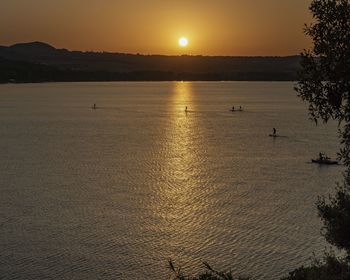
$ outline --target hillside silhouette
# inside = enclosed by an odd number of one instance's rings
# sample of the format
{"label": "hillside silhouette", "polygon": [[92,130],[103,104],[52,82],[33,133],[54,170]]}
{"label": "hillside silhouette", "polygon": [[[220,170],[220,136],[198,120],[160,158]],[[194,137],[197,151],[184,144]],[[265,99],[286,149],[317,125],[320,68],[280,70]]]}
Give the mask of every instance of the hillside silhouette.
{"label": "hillside silhouette", "polygon": [[299,56],[276,57],[244,57],[222,56],[198,56],[184,55],[180,56],[148,55],[117,53],[70,51],[66,49],[58,49],[48,44],[40,42],[20,43],[8,47],[0,45],[0,82],[35,82],[58,81],[121,81],[125,80],[138,81],[193,80],[279,80],[296,80],[296,73],[299,67]]}

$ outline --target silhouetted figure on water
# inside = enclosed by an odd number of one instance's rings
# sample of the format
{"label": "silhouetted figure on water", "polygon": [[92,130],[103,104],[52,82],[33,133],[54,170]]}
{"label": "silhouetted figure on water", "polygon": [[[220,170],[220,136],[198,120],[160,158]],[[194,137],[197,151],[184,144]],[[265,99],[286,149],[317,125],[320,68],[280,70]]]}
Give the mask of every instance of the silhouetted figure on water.
{"label": "silhouetted figure on water", "polygon": [[186,114],[188,111],[188,107],[186,105],[185,110]]}
{"label": "silhouetted figure on water", "polygon": [[232,112],[236,110],[235,109],[233,105],[231,110]]}
{"label": "silhouetted figure on water", "polygon": [[240,105],[239,107],[239,111],[242,111],[242,107]]}
{"label": "silhouetted figure on water", "polygon": [[92,108],[93,109],[97,109],[97,107],[95,103]]}
{"label": "silhouetted figure on water", "polygon": [[276,136],[276,128],[273,128],[273,136]]}

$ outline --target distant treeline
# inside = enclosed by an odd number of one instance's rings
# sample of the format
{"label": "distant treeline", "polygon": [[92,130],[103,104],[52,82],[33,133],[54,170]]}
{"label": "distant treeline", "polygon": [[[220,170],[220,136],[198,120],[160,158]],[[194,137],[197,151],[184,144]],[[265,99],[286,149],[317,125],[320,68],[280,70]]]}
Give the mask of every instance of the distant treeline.
{"label": "distant treeline", "polygon": [[246,72],[224,73],[176,73],[168,71],[136,71],[128,72],[92,71],[86,71],[65,69],[61,69],[57,67],[34,63],[4,60],[0,58],[0,83],[16,83],[59,82],[88,81],[228,81],[232,80],[241,81],[281,81],[296,80],[296,75],[291,73],[275,72]]}
{"label": "distant treeline", "polygon": [[18,44],[8,47],[0,46],[0,83],[18,82],[16,83],[35,82],[93,81],[218,81],[241,80],[252,81],[279,81],[296,80],[299,67],[299,56],[279,57],[240,57],[178,56],[142,55],[69,51],[64,49],[57,49],[44,43],[35,42],[33,43]]}

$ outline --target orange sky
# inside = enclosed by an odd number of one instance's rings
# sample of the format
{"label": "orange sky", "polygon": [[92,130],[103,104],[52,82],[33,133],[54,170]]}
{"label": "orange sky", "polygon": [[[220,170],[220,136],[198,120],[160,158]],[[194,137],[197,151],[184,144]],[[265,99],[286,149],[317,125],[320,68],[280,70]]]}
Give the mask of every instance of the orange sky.
{"label": "orange sky", "polygon": [[[1,0],[0,19],[0,45],[8,45],[19,42],[38,41],[46,42],[56,47],[69,49],[152,54],[231,55],[290,55],[299,53],[310,44],[307,37],[303,33],[303,24],[312,21],[308,10],[309,0]],[[185,48],[180,48],[177,42],[180,36],[188,37],[189,45]]]}

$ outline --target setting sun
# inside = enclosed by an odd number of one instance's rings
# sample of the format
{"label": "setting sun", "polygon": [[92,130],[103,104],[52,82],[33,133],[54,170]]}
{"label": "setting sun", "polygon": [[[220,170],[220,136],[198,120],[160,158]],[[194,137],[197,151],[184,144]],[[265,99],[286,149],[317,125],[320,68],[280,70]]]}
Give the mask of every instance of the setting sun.
{"label": "setting sun", "polygon": [[184,37],[181,37],[178,42],[181,47],[184,47],[188,45],[188,39]]}

